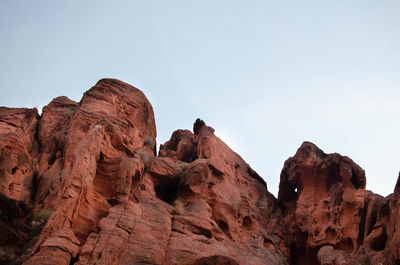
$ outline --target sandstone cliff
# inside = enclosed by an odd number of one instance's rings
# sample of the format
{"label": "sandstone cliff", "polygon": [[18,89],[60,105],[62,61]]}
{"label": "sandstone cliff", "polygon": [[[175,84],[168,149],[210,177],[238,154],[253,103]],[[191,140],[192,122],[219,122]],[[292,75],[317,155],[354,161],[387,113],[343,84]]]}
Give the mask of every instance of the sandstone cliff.
{"label": "sandstone cliff", "polygon": [[116,79],[103,79],[86,92],[79,103],[64,97],[57,97],[45,107],[41,116],[36,109],[22,109],[0,108],[0,231],[3,236],[0,240],[0,264],[255,264],[400,264],[400,229],[397,219],[400,208],[400,179],[394,193],[386,198],[365,190],[366,178],[363,170],[349,158],[336,154],[326,154],[312,143],[304,142],[295,155],[286,161],[281,175],[278,199],[268,192],[266,183],[245,161],[214,134],[214,130],[199,119],[194,123],[193,131],[177,129],[156,155],[156,128],[152,106],[141,91]]}

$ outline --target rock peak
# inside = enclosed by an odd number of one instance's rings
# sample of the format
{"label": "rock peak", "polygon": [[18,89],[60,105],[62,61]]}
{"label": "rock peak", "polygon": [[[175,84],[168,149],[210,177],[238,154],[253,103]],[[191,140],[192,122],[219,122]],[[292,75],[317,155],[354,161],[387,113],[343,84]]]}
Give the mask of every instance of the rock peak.
{"label": "rock peak", "polygon": [[193,126],[193,131],[195,135],[199,135],[202,131],[213,134],[214,133],[214,129],[211,127],[206,125],[204,121],[198,118],[197,118]]}
{"label": "rock peak", "polygon": [[205,122],[202,120],[198,118],[197,118],[193,126],[193,131],[195,135],[198,135],[200,131],[200,129],[204,127],[205,126],[206,126]]}

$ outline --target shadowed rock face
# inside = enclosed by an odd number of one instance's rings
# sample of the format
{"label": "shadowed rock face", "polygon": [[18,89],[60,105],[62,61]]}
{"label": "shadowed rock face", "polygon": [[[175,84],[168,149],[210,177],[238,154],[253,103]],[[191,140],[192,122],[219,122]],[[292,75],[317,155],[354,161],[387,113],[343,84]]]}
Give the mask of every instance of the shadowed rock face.
{"label": "shadowed rock face", "polygon": [[31,264],[267,264],[400,264],[398,216],[400,195],[398,183],[394,194],[386,198],[365,190],[365,172],[350,159],[336,154],[326,154],[311,143],[304,142],[295,155],[286,161],[282,171],[278,200],[268,192],[266,183],[245,161],[214,134],[214,130],[199,119],[194,123],[193,130],[176,130],[156,155],[156,129],[152,107],[141,91],[116,79],[103,79],[86,92],[79,104],[65,97],[56,98],[44,108],[40,117],[35,109],[0,108],[0,231],[4,238],[0,242],[0,263]]}

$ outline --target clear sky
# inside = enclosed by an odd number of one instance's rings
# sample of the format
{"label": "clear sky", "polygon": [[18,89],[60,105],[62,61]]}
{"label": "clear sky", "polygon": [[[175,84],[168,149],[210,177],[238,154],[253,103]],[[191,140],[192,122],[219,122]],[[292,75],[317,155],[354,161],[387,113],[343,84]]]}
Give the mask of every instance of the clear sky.
{"label": "clear sky", "polygon": [[64,95],[78,102],[83,93],[103,77],[118,78],[143,90],[151,102],[155,111],[159,143],[165,142],[174,130],[180,128],[192,129],[193,122],[199,117],[215,128],[217,134],[248,162],[266,181],[271,192],[277,194],[280,172],[286,159],[294,154],[303,141],[311,141],[328,153],[335,152],[349,156],[366,171],[368,189],[386,196],[393,191],[400,168],[400,1],[392,0],[260,1],[203,1],[180,0],[117,1],[83,0],[78,1],[40,0],[1,0],[0,5],[0,105],[13,107],[22,106],[41,108],[57,96]]}

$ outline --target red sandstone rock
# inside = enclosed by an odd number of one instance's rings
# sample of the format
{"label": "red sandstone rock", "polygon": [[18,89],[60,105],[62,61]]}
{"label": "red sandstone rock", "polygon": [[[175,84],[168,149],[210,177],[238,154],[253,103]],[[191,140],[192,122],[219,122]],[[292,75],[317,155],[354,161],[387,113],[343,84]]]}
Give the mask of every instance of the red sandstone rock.
{"label": "red sandstone rock", "polygon": [[[400,208],[400,179],[393,195],[385,198],[365,190],[366,179],[363,170],[350,159],[337,154],[326,154],[311,143],[304,143],[294,157],[287,160],[282,171],[278,201],[269,193],[265,181],[237,154],[213,134],[214,130],[198,118],[193,127],[193,133],[188,130],[176,130],[155,156],[156,130],[152,107],[142,92],[126,83],[113,79],[103,79],[86,92],[79,104],[64,97],[58,97],[45,107],[40,118],[36,110],[0,108],[0,233],[4,236],[0,241],[0,263],[29,264],[213,264],[221,265],[304,264],[399,264],[400,240],[398,220]],[[39,222],[31,220],[43,210],[51,210],[51,218]]]}
{"label": "red sandstone rock", "polygon": [[33,178],[35,174],[38,151],[36,137],[36,129],[39,117],[36,109],[13,109],[1,107],[0,110],[0,193],[11,199],[29,204],[31,199],[32,187]]}
{"label": "red sandstone rock", "polygon": [[[167,156],[151,158],[145,171],[138,189],[134,194],[135,199],[124,205],[119,204],[110,209],[109,215],[101,219],[99,224],[100,232],[91,234],[82,249],[78,264],[236,264],[286,264],[286,254],[280,249],[284,241],[275,230],[281,230],[279,216],[272,213],[277,210],[275,200],[267,191],[266,185],[250,174],[255,174],[244,161],[213,134],[211,128],[205,127],[196,136],[188,131],[176,131],[170,141],[163,145],[160,152]],[[183,152],[176,152],[178,146],[182,146],[182,142],[191,143],[192,150],[187,149]],[[177,159],[187,160],[188,156],[176,154],[194,154],[192,163],[188,163]],[[219,166],[209,164],[217,158],[221,159]]]}
{"label": "red sandstone rock", "polygon": [[[54,101],[44,111],[45,118],[51,111],[65,120],[69,120],[69,123],[58,123],[62,128],[57,128],[48,118],[40,129],[43,138],[41,142],[50,147],[48,153],[52,154],[43,157],[56,157],[55,161],[48,170],[51,174],[47,177],[44,169],[43,179],[53,187],[48,193],[47,198],[43,191],[48,185],[39,185],[39,204],[45,202],[47,207],[52,209],[53,213],[43,230],[34,250],[35,255],[25,263],[32,264],[42,261],[40,257],[50,256],[57,242],[76,244],[68,238],[62,239],[57,235],[57,231],[68,229],[73,232],[74,236],[80,243],[79,248],[85,243],[89,234],[99,229],[98,224],[101,218],[108,215],[113,205],[127,203],[140,182],[144,168],[140,158],[135,152],[140,147],[146,152],[145,141],[155,143],[156,134],[152,107],[141,91],[129,85],[117,80],[106,79],[100,81],[91,89],[84,96],[74,112],[75,104],[65,98]],[[70,260],[76,256],[78,251],[73,248],[65,248],[61,260],[56,262],[69,264]],[[46,133],[51,132],[53,128],[66,132],[65,139],[62,135],[59,139],[50,139],[46,142]],[[59,151],[62,155],[61,160],[56,159]],[[55,175],[59,179],[48,181],[45,177],[53,179]],[[150,146],[149,154],[153,152],[155,146]],[[58,186],[52,185],[58,181]],[[72,112],[68,115],[69,108]]]}
{"label": "red sandstone rock", "polygon": [[38,173],[36,181],[37,185],[34,204],[36,209],[48,208],[52,208],[52,201],[56,199],[58,189],[61,187],[61,172],[63,168],[63,163],[64,159],[63,155],[69,123],[73,115],[74,115],[79,104],[65,97],[59,97],[52,100],[48,105],[43,108],[41,117],[38,128],[38,139],[40,147],[40,156],[38,169]]}
{"label": "red sandstone rock", "polygon": [[387,264],[393,265],[396,264],[400,264],[400,221],[399,223],[400,217],[400,172],[399,177],[396,184],[390,203],[390,215],[387,228],[388,242],[387,246],[388,258]]}
{"label": "red sandstone rock", "polygon": [[292,264],[361,264],[384,264],[384,257],[387,238],[386,228],[389,212],[388,199],[365,190],[365,178],[364,171],[350,159],[336,154],[326,154],[312,143],[305,142],[299,149],[294,157],[287,160],[281,174],[281,179],[278,200],[282,206],[284,219],[290,233],[289,242],[291,249],[291,256]]}
{"label": "red sandstone rock", "polygon": [[5,264],[17,259],[20,254],[24,251],[31,234],[31,229],[30,225],[32,217],[31,200],[34,193],[34,184],[37,173],[37,169],[38,143],[36,137],[36,132],[39,116],[36,109],[25,109],[21,108],[13,109],[0,107],[0,233],[1,237],[0,242],[0,263]]}
{"label": "red sandstone rock", "polygon": [[176,130],[172,135],[170,140],[163,145],[161,145],[160,149],[159,156],[166,156],[189,163],[196,158],[194,153],[195,137],[190,131],[186,130]]}

